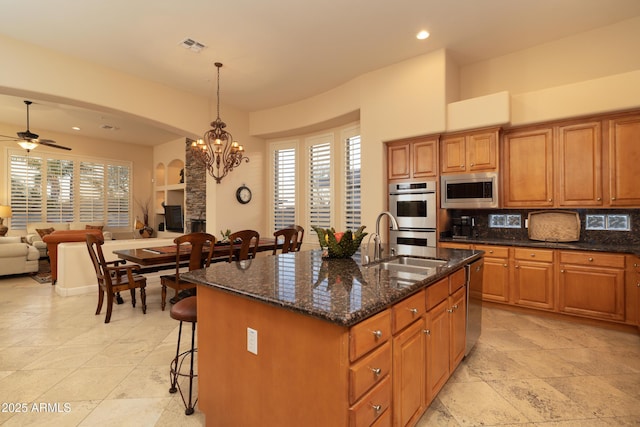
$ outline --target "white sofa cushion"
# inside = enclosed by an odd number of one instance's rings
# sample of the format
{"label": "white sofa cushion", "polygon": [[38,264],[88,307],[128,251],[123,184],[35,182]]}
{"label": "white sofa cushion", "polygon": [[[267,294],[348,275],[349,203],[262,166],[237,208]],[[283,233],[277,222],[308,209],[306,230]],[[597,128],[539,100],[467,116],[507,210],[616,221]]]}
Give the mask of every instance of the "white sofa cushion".
{"label": "white sofa cushion", "polygon": [[13,243],[22,243],[21,241],[21,237],[19,236],[2,236],[4,237],[0,237],[0,244]]}
{"label": "white sofa cushion", "polygon": [[25,243],[5,243],[0,245],[0,275],[18,274],[36,272],[38,271],[39,264],[38,260],[40,256],[39,251],[35,248]]}

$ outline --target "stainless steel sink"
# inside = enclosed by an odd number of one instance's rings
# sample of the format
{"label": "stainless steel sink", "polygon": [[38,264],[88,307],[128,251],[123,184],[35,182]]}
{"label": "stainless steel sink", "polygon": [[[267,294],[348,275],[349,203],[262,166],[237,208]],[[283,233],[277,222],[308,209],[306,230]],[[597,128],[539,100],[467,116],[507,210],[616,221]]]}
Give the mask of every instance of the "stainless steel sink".
{"label": "stainless steel sink", "polygon": [[433,269],[437,267],[441,266],[447,263],[447,261],[435,259],[421,258],[417,257],[405,256],[400,256],[396,258],[388,261],[380,263],[383,268],[387,268],[394,265],[399,267],[402,266],[405,270],[409,267],[413,267],[423,269]]}
{"label": "stainless steel sink", "polygon": [[434,267],[418,266],[416,265],[402,264],[391,262],[384,262],[380,264],[380,268],[391,271],[398,272],[416,273],[422,275],[429,275],[436,272],[436,270]]}

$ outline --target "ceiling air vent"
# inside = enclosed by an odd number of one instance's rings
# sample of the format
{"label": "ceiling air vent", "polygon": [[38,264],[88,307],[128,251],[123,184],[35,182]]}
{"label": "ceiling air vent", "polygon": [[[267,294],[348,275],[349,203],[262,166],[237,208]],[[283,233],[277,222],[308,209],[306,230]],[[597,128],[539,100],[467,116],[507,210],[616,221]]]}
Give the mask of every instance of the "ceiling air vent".
{"label": "ceiling air vent", "polygon": [[100,125],[100,128],[104,130],[113,131],[118,131],[116,130],[120,129],[115,126],[107,124],[104,124]]}
{"label": "ceiling air vent", "polygon": [[191,49],[189,50],[196,52],[200,52],[203,48],[207,47],[205,45],[190,38],[186,38],[180,42],[180,46],[181,46],[186,49]]}

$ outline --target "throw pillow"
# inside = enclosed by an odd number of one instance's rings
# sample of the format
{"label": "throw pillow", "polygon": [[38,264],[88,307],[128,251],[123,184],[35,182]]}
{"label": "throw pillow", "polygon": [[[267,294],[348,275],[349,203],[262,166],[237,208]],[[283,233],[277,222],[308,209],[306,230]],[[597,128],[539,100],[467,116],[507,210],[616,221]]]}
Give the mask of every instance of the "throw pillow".
{"label": "throw pillow", "polygon": [[103,226],[101,224],[100,226],[86,225],[86,230],[94,229],[102,231],[103,230]]}
{"label": "throw pillow", "polygon": [[36,231],[40,236],[42,238],[47,235],[52,233],[54,230],[55,232],[54,228],[49,228],[45,229],[36,229]]}

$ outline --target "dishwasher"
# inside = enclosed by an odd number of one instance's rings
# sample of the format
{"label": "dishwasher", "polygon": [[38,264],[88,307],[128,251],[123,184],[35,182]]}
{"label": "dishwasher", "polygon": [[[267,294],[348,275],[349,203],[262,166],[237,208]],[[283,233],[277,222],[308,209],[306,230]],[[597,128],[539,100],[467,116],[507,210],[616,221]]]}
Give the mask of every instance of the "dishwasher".
{"label": "dishwasher", "polygon": [[466,302],[467,312],[467,321],[466,340],[465,357],[468,356],[476,343],[481,333],[482,317],[482,297],[483,275],[484,258],[481,258],[465,265],[467,286]]}

